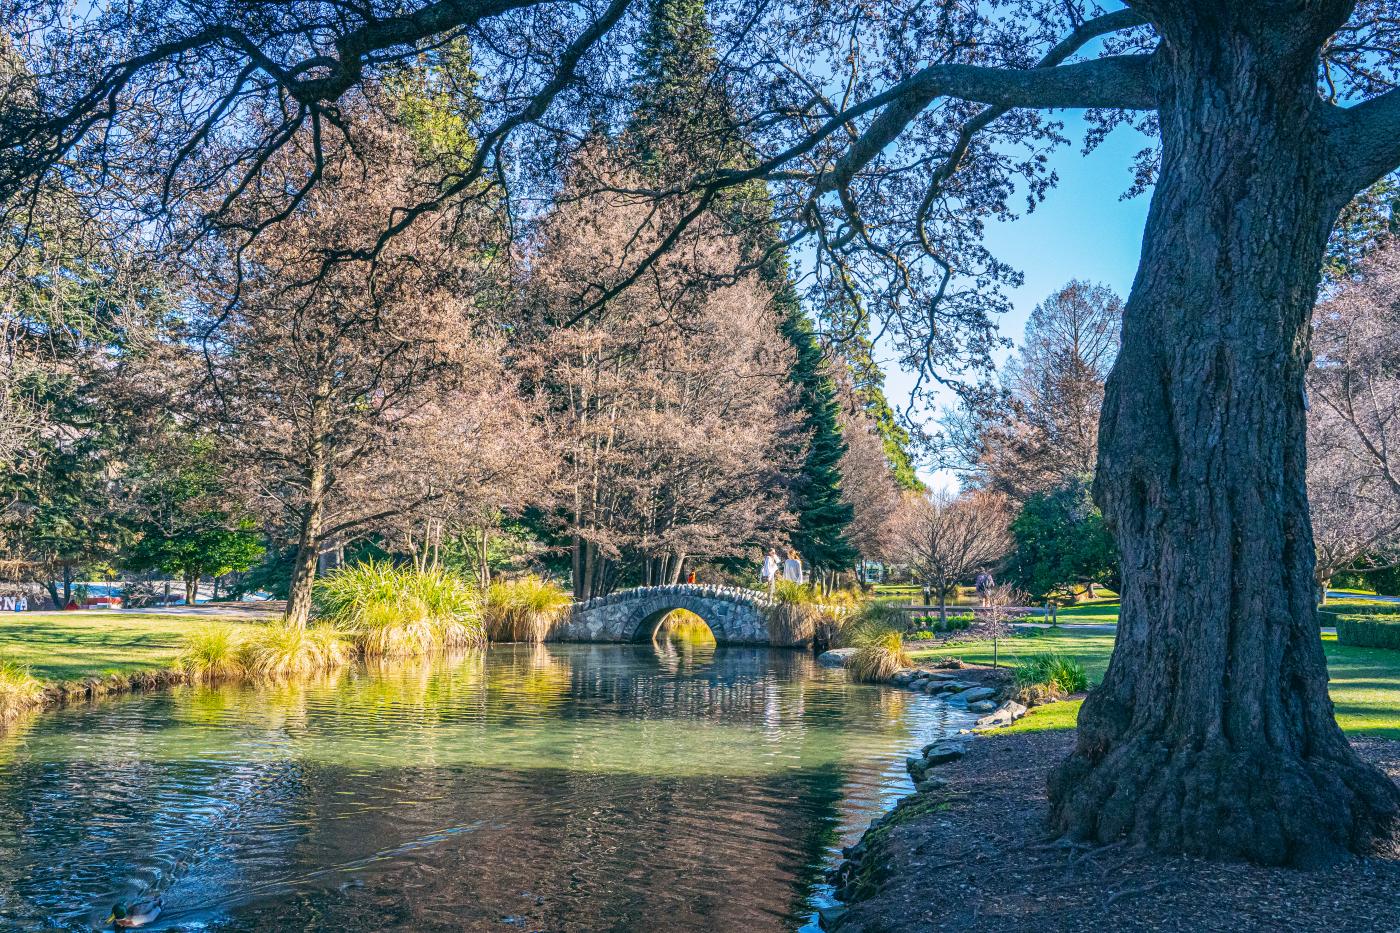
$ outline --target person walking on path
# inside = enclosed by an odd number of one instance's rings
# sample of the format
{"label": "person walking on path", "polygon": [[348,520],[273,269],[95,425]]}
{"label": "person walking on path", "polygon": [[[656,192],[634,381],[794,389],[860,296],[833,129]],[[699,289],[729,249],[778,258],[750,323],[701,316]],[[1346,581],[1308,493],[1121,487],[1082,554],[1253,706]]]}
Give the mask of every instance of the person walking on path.
{"label": "person walking on path", "polygon": [[774,590],[776,581],[781,568],[781,562],[775,549],[771,548],[762,563],[760,574],[761,581],[766,584],[771,594]]}
{"label": "person walking on path", "polygon": [[804,583],[802,565],[800,559],[795,551],[789,551],[787,559],[784,561],[782,571],[784,579],[799,584]]}
{"label": "person walking on path", "polygon": [[974,581],[980,607],[985,608],[990,606],[991,591],[995,584],[991,574],[987,570],[983,569],[977,573]]}

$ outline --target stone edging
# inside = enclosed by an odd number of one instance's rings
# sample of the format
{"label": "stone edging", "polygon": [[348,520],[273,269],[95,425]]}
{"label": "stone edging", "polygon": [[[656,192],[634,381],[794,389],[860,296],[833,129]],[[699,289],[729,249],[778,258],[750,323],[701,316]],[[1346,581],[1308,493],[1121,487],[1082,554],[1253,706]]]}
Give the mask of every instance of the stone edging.
{"label": "stone edging", "polygon": [[[949,667],[904,669],[895,673],[885,684],[930,695],[937,695],[964,700],[971,711],[987,713],[969,730],[928,743],[906,761],[906,768],[915,783],[915,791],[897,801],[894,807],[872,821],[855,845],[842,849],[842,862],[829,873],[827,881],[834,886],[839,903],[817,911],[822,930],[838,931],[846,916],[849,904],[875,895],[889,873],[885,849],[891,829],[944,806],[941,792],[948,782],[934,772],[937,766],[962,759],[976,734],[1008,726],[1026,714],[1027,707],[1006,695],[1008,684],[988,668]],[[823,654],[819,660],[827,666],[843,666],[850,655],[839,650]]]}

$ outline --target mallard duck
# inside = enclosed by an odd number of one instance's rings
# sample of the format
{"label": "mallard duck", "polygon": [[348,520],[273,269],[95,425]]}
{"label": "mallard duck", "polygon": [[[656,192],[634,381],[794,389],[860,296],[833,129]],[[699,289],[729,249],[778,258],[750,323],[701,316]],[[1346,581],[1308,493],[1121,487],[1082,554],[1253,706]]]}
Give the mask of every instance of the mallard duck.
{"label": "mallard duck", "polygon": [[107,921],[118,928],[137,928],[153,922],[161,912],[162,902],[159,897],[151,901],[141,902],[130,904],[121,901],[115,904]]}

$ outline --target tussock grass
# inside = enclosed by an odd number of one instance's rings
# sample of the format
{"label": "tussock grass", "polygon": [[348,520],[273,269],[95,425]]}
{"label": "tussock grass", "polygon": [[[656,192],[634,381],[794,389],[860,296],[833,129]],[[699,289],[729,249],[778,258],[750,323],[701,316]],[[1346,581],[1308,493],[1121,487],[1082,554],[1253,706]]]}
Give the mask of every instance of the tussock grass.
{"label": "tussock grass", "polygon": [[1087,674],[1083,666],[1077,659],[1055,652],[1046,652],[1030,656],[1017,663],[1014,669],[1015,682],[1022,696],[1038,699],[1055,698],[1087,690],[1089,685]]}
{"label": "tussock grass", "polygon": [[422,655],[438,647],[451,648],[478,645],[485,641],[475,589],[462,577],[440,568],[419,569],[380,561],[368,561],[341,568],[318,581],[313,595],[317,616],[348,635],[365,657],[397,657]]}
{"label": "tussock grass", "polygon": [[239,655],[239,645],[234,626],[226,623],[215,623],[202,626],[186,635],[182,651],[176,662],[176,666],[193,680],[215,680],[239,676],[243,673],[243,665]]}
{"label": "tussock grass", "polygon": [[842,630],[841,639],[845,645],[857,649],[845,665],[853,680],[864,682],[885,682],[901,669],[912,666],[912,661],[905,650],[902,631],[904,624],[903,614],[885,604],[873,602],[863,607]]}
{"label": "tussock grass", "polygon": [[544,641],[572,604],[572,596],[556,583],[532,574],[517,579],[498,581],[489,586],[482,609],[482,614],[486,635],[491,641],[510,642],[539,642]]}
{"label": "tussock grass", "polygon": [[896,672],[911,665],[911,661],[904,649],[902,635],[894,631],[888,631],[858,646],[847,664],[847,669],[852,679],[861,682],[883,682],[889,680]]}
{"label": "tussock grass", "polygon": [[256,678],[273,680],[297,676],[307,676],[336,669],[348,662],[352,652],[350,645],[333,626],[321,624],[307,627],[276,622],[257,627],[239,648],[239,661],[247,673]]}
{"label": "tussock grass", "polygon": [[843,627],[862,605],[862,594],[853,590],[838,590],[824,596],[813,586],[779,579],[774,588],[773,597],[776,604],[768,613],[767,623],[771,643],[778,645],[798,645],[805,644],[830,645],[836,642]]}
{"label": "tussock grass", "polygon": [[33,676],[28,666],[9,659],[0,659],[0,721],[7,721],[41,704],[45,695],[45,684]]}

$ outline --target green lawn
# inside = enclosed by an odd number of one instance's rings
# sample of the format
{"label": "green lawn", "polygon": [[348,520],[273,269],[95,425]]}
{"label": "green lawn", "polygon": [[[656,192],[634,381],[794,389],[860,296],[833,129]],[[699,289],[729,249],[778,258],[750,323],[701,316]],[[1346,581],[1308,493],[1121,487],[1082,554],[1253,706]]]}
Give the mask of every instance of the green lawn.
{"label": "green lawn", "polygon": [[130,673],[166,668],[179,652],[182,634],[209,622],[208,618],[173,615],[113,612],[0,613],[0,657],[27,664],[36,678],[54,681],[71,680],[112,672]]}
{"label": "green lawn", "polygon": [[[1333,635],[1322,636],[1331,679],[1330,689],[1339,723],[1348,732],[1400,740],[1400,651],[1342,646]],[[1092,681],[1100,680],[1105,670],[1114,643],[1112,634],[1078,633],[1068,628],[1041,630],[997,640],[998,663],[1011,667],[1017,658],[1054,650],[1078,658]],[[1039,707],[1012,728],[1024,731],[1073,727],[1080,703],[1074,701]],[[993,648],[992,642],[975,642],[930,649],[913,649],[910,654],[921,659],[949,656],[980,664],[992,664]]]}
{"label": "green lawn", "polygon": [[1117,624],[1119,612],[1119,603],[1116,597],[1096,600],[1059,608],[1057,614],[1057,621],[1063,625],[1086,624]]}

